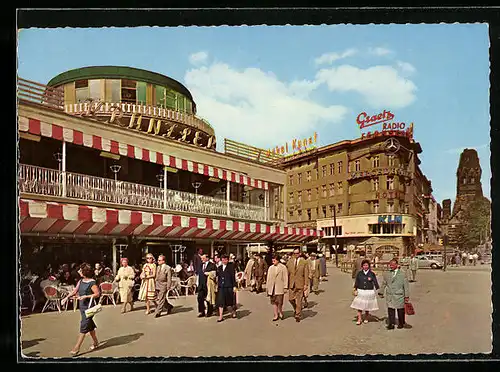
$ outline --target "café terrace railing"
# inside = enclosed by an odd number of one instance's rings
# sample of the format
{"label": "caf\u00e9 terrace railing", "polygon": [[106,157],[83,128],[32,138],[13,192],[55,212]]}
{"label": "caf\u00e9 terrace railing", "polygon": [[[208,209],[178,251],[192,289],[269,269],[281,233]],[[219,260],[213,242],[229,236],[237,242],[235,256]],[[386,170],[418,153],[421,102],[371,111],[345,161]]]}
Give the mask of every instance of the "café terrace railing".
{"label": "caf\u00e9 terrace railing", "polygon": [[18,78],[17,83],[17,95],[19,99],[36,103],[60,110],[64,110],[64,91],[60,88],[49,87],[26,79]]}
{"label": "caf\u00e9 terrace railing", "polygon": [[23,193],[64,197],[72,199],[103,202],[113,204],[144,207],[172,211],[194,213],[210,216],[230,217],[255,221],[264,221],[266,217],[264,207],[229,201],[229,208],[226,200],[174,190],[166,190],[166,196],[162,188],[98,177],[68,172],[61,172],[57,170],[28,165],[20,164],[19,169],[19,191]]}

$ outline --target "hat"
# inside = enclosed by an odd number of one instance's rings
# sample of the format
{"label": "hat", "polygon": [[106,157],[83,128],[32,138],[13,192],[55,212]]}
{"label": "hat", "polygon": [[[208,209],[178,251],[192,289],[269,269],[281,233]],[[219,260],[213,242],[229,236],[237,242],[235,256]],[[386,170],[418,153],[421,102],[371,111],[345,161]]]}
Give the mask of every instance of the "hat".
{"label": "hat", "polygon": [[309,255],[315,257],[316,255],[317,254],[313,252]]}
{"label": "hat", "polygon": [[177,273],[181,271],[182,271],[182,266],[179,264],[177,264],[174,270],[175,273]]}
{"label": "hat", "polygon": [[321,254],[318,254],[318,257],[323,257],[323,254],[319,253]]}

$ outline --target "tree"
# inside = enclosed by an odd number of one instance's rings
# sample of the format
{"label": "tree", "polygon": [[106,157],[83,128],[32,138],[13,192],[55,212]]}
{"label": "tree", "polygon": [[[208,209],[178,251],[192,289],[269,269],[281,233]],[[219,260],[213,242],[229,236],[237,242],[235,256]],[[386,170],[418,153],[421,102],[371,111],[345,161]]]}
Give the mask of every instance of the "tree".
{"label": "tree", "polygon": [[489,231],[491,209],[489,201],[486,199],[479,199],[468,204],[466,209],[461,210],[459,218],[460,224],[457,229],[456,241],[461,248],[469,251],[475,249],[485,237],[485,232]]}

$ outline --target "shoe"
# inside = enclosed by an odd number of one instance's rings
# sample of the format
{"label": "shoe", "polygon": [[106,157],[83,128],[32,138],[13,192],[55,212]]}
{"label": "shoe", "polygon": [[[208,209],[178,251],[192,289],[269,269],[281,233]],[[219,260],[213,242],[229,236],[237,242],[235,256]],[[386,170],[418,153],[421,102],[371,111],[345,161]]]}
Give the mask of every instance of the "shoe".
{"label": "shoe", "polygon": [[211,317],[212,316],[214,315],[212,314],[207,313],[205,316],[207,318]]}
{"label": "shoe", "polygon": [[225,319],[217,319],[218,324],[219,323],[223,321]]}
{"label": "shoe", "polygon": [[100,345],[98,342],[97,344],[93,344],[89,349],[89,351],[92,351],[98,348]]}
{"label": "shoe", "polygon": [[282,314],[280,314],[279,317],[280,320],[283,320],[284,319],[284,315]]}
{"label": "shoe", "polygon": [[368,320],[366,319],[362,322],[366,324],[368,323]]}
{"label": "shoe", "polygon": [[237,318],[237,313],[235,312],[233,313],[232,314],[232,318]]}
{"label": "shoe", "polygon": [[171,314],[171,313],[173,309],[173,305],[169,305],[167,308],[167,314]]}
{"label": "shoe", "polygon": [[279,320],[279,317],[275,318],[273,318],[272,321],[274,322]]}
{"label": "shoe", "polygon": [[300,321],[300,317],[295,317],[296,322],[299,323]]}
{"label": "shoe", "polygon": [[71,350],[70,353],[71,357],[72,355],[73,357],[78,355],[80,351],[80,350],[75,351]]}
{"label": "shoe", "polygon": [[200,313],[198,316],[198,318],[206,317],[205,316],[205,314],[204,313]]}
{"label": "shoe", "polygon": [[392,325],[388,325],[386,328],[389,330],[393,330],[395,328],[394,325],[390,324]]}
{"label": "shoe", "polygon": [[158,314],[154,314],[156,315],[153,317],[158,318],[160,317],[160,313],[156,313]]}
{"label": "shoe", "polygon": [[357,325],[361,325],[362,323],[362,322],[358,320],[356,323]]}
{"label": "shoe", "polygon": [[399,329],[403,329],[404,327],[404,325],[398,324],[397,328]]}

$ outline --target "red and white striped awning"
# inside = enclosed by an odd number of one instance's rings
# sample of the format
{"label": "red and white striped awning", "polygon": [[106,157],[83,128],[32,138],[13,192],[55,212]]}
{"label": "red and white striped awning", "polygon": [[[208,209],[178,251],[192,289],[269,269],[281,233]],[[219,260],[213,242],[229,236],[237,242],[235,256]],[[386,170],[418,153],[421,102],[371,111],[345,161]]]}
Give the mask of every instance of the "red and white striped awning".
{"label": "red and white striped awning", "polygon": [[269,188],[268,182],[256,179],[231,171],[179,158],[162,153],[109,139],[93,135],[86,134],[80,131],[41,121],[36,119],[20,116],[19,119],[19,131],[50,138],[75,144],[93,148],[98,150],[112,153],[162,165],[229,181],[265,190]]}
{"label": "red and white striped awning", "polygon": [[285,242],[301,242],[320,236],[321,232],[313,229],[282,227],[267,224],[251,223],[234,221],[166,214],[78,205],[21,199],[20,206],[21,233],[65,234],[78,235],[101,235],[126,236],[130,235],[146,237],[162,237],[166,239],[200,239],[260,242],[270,241]]}

